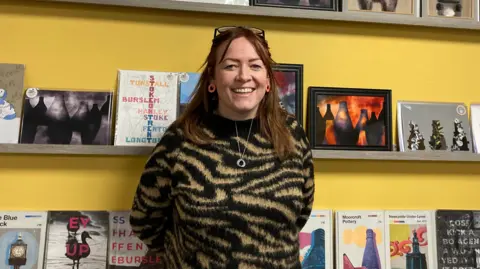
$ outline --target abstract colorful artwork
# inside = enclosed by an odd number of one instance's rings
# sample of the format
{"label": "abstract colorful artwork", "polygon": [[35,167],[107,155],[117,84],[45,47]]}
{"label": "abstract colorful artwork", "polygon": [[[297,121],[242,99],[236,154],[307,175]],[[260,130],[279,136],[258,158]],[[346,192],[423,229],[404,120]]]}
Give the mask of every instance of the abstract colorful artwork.
{"label": "abstract colorful artwork", "polygon": [[312,148],[317,149],[358,150],[365,150],[388,151],[392,151],[392,137],[391,94],[391,90],[375,89],[340,88],[332,87],[309,87],[309,138]]}
{"label": "abstract colorful artwork", "polygon": [[303,124],[303,107],[302,103],[303,99],[303,64],[277,64],[273,66],[275,78],[277,84],[280,101],[281,106],[288,111],[292,115],[296,116],[297,121],[301,124]]}

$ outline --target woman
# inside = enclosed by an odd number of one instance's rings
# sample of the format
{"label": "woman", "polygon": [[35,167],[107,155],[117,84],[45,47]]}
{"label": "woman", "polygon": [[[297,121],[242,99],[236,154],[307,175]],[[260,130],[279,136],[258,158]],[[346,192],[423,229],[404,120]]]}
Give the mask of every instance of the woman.
{"label": "woman", "polygon": [[194,95],[184,113],[168,129],[147,162],[134,198],[130,221],[133,231],[149,248],[159,253],[168,269],[234,268],[287,269],[300,268],[298,234],[308,219],[312,207],[314,194],[313,163],[308,141],[300,124],[280,107],[272,69],[272,61],[263,30],[240,27],[223,27],[215,30],[213,43]]}

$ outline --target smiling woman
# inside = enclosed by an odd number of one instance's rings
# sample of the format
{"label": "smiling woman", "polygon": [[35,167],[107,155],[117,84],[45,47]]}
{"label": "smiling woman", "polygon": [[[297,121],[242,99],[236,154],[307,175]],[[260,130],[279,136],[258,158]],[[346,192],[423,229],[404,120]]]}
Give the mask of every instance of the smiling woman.
{"label": "smiling woman", "polygon": [[[265,95],[266,91],[270,91],[267,70],[263,62],[259,57],[254,47],[246,37],[241,37],[232,41],[227,49],[227,43],[223,43],[217,51],[216,57],[219,61],[216,66],[214,71],[215,75],[209,87],[212,91],[217,90],[219,102],[218,111],[219,114],[232,119],[239,120],[251,119],[256,116],[259,104]],[[225,50],[224,59],[221,54]]]}
{"label": "smiling woman", "polygon": [[294,117],[280,107],[277,89],[273,74],[271,57],[264,32],[260,29],[240,27],[217,28],[212,46],[192,100],[180,118],[172,124],[156,146],[145,167],[133,203],[130,223],[135,234],[162,258],[166,268],[225,268],[300,269],[298,234],[305,224],[312,209],[314,190],[312,154],[304,130]]}

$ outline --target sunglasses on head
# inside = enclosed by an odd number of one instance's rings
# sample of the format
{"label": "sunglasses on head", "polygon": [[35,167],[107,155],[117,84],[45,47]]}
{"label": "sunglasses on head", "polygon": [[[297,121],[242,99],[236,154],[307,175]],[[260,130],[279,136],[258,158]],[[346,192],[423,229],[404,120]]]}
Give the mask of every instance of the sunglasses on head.
{"label": "sunglasses on head", "polygon": [[223,26],[221,27],[215,28],[214,34],[214,38],[218,36],[220,34],[236,28],[240,28],[247,29],[251,31],[257,35],[263,38],[265,38],[265,31],[259,28],[254,27],[242,26]]}

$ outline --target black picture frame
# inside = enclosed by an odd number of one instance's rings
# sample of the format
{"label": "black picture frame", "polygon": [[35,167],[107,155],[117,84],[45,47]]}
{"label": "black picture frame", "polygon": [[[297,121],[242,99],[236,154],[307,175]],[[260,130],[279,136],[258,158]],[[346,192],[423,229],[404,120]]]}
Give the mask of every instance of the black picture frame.
{"label": "black picture frame", "polygon": [[[282,0],[249,0],[250,6],[257,6],[283,8],[303,9],[312,10],[316,10],[338,12],[340,9],[340,0]],[[309,3],[307,5],[303,5],[300,3],[304,1]]]}
{"label": "black picture frame", "polygon": [[[307,122],[308,136],[312,149],[326,150],[389,151],[393,151],[392,131],[392,91],[388,89],[329,87],[312,86],[308,88],[308,101]],[[343,115],[347,124],[346,131],[335,133],[335,129],[343,124],[336,119]],[[345,112],[344,114],[337,114],[338,110]],[[331,99],[330,103],[325,102],[327,98]],[[327,116],[331,121],[323,119]],[[358,125],[360,121],[365,123]],[[355,106],[356,111],[352,111]]]}
{"label": "black picture frame", "polygon": [[[303,64],[282,63],[278,63],[272,66],[274,73],[293,73],[295,77],[294,79],[295,83],[295,94],[293,97],[289,95],[285,96],[285,91],[282,87],[282,82],[279,76],[275,76],[280,100],[283,107],[290,113],[295,116],[299,124],[303,125],[303,82],[304,68]],[[293,99],[295,108],[293,109],[290,107]]]}

